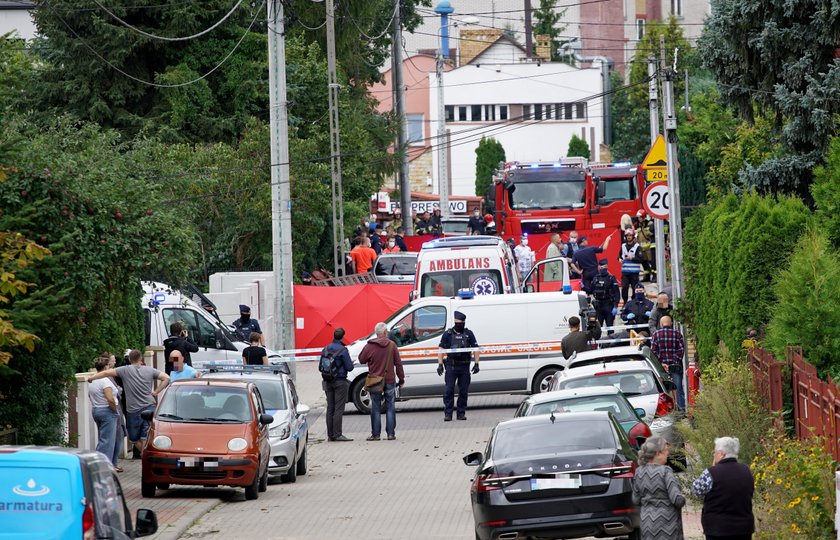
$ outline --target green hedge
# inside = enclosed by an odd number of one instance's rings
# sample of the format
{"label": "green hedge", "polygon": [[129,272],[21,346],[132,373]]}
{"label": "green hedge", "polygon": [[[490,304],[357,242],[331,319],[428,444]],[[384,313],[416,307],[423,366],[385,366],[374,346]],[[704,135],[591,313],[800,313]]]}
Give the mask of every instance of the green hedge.
{"label": "green hedge", "polygon": [[722,340],[730,350],[738,350],[747,327],[759,327],[769,322],[771,309],[777,301],[772,285],[774,276],[787,265],[796,243],[811,222],[811,213],[798,198],[763,196],[749,194],[740,198],[730,195],[714,200],[687,220],[684,235],[686,297],[682,309],[697,340],[697,349],[702,359],[713,359]]}

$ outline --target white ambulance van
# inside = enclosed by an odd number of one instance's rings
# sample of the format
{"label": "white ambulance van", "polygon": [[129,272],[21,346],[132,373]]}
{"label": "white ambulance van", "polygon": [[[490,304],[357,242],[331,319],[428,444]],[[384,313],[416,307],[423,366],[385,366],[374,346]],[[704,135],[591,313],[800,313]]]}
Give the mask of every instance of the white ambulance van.
{"label": "white ambulance van", "polygon": [[[561,257],[543,260],[535,264],[524,279],[520,278],[513,254],[504,240],[495,236],[464,236],[438,239],[424,243],[418,254],[414,284],[410,299],[433,296],[440,297],[451,297],[464,290],[469,290],[475,295],[490,295],[526,292],[561,291],[571,295],[572,289],[567,259]],[[550,282],[546,276],[552,276]],[[546,272],[550,267],[553,272]]]}
{"label": "white ambulance van", "polygon": [[[388,328],[388,336],[398,344],[406,378],[404,387],[399,390],[398,399],[443,397],[444,379],[436,373],[438,348],[442,333],[454,324],[454,311],[462,311],[466,316],[466,327],[473,331],[480,346],[488,349],[480,355],[480,372],[472,377],[470,394],[525,394],[545,391],[554,373],[561,369],[564,362],[560,342],[568,332],[568,318],[579,315],[585,323],[593,312],[585,293],[546,292],[538,294],[473,295],[468,293],[454,297],[427,297],[412,301],[385,321]],[[369,412],[369,398],[363,386],[368,366],[359,364],[358,357],[371,334],[347,346],[356,366],[350,374],[351,383],[348,401],[352,401],[360,412]]]}
{"label": "white ambulance van", "polygon": [[[199,351],[190,354],[193,367],[199,368],[206,367],[209,362],[242,364],[242,351],[249,345],[238,338],[232,328],[207,311],[180,290],[159,282],[142,282],[144,293],[142,304],[144,315],[145,346],[163,346],[163,342],[169,335],[169,327],[172,322],[179,321],[186,323],[189,337],[199,347]],[[267,348],[269,362],[275,364],[284,363],[294,377],[294,363],[283,362],[279,354]]]}

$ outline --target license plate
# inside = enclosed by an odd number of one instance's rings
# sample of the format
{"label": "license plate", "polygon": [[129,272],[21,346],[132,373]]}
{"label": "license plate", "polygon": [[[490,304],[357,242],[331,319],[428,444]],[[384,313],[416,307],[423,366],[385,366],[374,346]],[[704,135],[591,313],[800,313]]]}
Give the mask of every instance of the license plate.
{"label": "license plate", "polygon": [[568,474],[561,474],[553,478],[541,478],[531,479],[531,489],[534,490],[559,489],[578,489],[581,485],[581,480],[580,475]]}
{"label": "license plate", "polygon": [[197,457],[183,457],[178,459],[177,464],[178,468],[188,468],[211,469],[217,469],[219,466],[219,458],[213,458],[209,457],[205,458]]}

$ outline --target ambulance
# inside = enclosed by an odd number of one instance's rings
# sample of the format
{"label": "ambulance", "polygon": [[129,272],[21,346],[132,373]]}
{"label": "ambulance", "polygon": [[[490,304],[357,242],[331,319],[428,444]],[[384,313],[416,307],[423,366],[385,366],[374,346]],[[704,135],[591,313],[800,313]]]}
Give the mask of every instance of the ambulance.
{"label": "ambulance", "polygon": [[[568,321],[571,316],[580,316],[584,326],[595,315],[587,296],[582,293],[546,292],[539,294],[511,294],[477,295],[463,290],[459,296],[445,297],[430,296],[414,300],[385,321],[389,338],[397,343],[406,377],[405,384],[398,392],[398,400],[443,397],[444,379],[436,373],[438,348],[442,333],[454,325],[454,311],[462,311],[466,316],[466,327],[473,331],[483,351],[480,358],[480,372],[472,377],[470,395],[493,394],[527,394],[545,391],[554,373],[563,369],[564,361],[561,350],[561,340],[569,332]],[[349,401],[361,412],[369,413],[370,399],[363,386],[368,367],[359,363],[358,358],[367,341],[376,336],[370,335],[349,345],[348,350],[354,362],[354,369],[349,373],[350,381]]]}
{"label": "ambulance", "polygon": [[[418,255],[414,286],[410,299],[433,296],[438,297],[449,297],[457,295],[461,291],[467,290],[478,296],[526,292],[563,291],[570,295],[572,290],[566,258],[545,259],[536,264],[526,276],[521,280],[512,251],[502,238],[494,236],[464,236],[438,239],[424,243]],[[548,282],[545,278],[550,267],[553,271],[548,274],[554,282]]]}

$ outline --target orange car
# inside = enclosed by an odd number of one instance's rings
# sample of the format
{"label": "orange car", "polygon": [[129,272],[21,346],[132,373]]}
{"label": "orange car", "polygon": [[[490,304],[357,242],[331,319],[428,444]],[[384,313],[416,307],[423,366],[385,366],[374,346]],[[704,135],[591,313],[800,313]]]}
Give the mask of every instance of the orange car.
{"label": "orange car", "polygon": [[142,454],[142,497],[154,497],[156,489],[169,489],[170,484],[244,487],[246,499],[257,499],[258,493],[267,490],[270,449],[267,426],[273,422],[273,416],[266,414],[259,391],[254,383],[219,379],[181,380],[166,389],[154,413],[147,411],[140,415],[151,422],[147,442]]}

